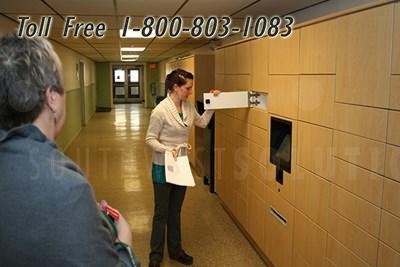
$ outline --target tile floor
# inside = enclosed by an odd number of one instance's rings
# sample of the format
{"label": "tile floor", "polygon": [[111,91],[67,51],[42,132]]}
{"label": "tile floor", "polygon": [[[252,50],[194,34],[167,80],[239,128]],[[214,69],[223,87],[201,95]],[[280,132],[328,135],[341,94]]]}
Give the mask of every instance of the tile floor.
{"label": "tile floor", "polygon": [[[111,112],[95,113],[89,122],[70,146],[66,152],[69,157],[80,165],[90,181],[93,187],[98,200],[104,199],[122,212],[132,226],[134,251],[144,267],[148,265],[149,243],[153,210],[153,193],[150,170],[151,162],[151,150],[145,146],[144,141],[151,109],[144,109],[139,103],[129,105],[117,105]],[[259,256],[233,222],[221,205],[216,194],[211,194],[200,178],[196,178],[196,187],[187,189],[186,196],[182,212],[182,232],[184,249],[195,258],[193,266],[209,267],[220,266],[247,266],[251,267],[266,266]],[[179,266],[184,266],[168,259],[165,254],[162,266],[166,267]]]}

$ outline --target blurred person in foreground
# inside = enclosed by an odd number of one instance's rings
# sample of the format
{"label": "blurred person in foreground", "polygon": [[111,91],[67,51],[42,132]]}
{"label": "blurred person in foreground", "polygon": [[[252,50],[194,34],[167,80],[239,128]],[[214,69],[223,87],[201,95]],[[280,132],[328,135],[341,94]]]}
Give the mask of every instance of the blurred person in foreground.
{"label": "blurred person in foreground", "polygon": [[62,80],[61,63],[51,44],[44,38],[19,38],[15,35],[9,34],[0,38],[0,214],[0,266],[49,266],[53,267],[72,266],[138,266],[131,253],[132,237],[129,225],[122,216],[113,222],[105,218],[97,206],[92,189],[79,167],[58,150],[54,140],[63,127],[65,116],[65,97]]}

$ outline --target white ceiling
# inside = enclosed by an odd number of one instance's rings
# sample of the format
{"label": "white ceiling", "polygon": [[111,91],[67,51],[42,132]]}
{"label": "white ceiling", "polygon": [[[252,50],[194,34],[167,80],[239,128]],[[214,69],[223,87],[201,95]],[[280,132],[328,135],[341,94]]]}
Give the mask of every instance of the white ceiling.
{"label": "white ceiling", "polygon": [[260,1],[240,12],[234,15],[234,17],[240,17],[242,18],[251,13],[254,17],[262,15],[270,16],[277,15],[283,15],[294,12],[303,8],[311,6],[317,3],[323,2],[320,0],[284,0],[280,1],[270,0],[263,0],[265,1]]}
{"label": "white ceiling", "polygon": [[[232,17],[232,25],[243,26],[243,18],[250,16],[256,17],[262,15],[268,16],[273,15],[284,15],[326,0],[0,0],[0,15],[18,26],[18,15],[30,15],[32,21],[40,22],[40,15],[51,15],[53,19],[50,38],[59,43],[95,61],[120,61],[119,46],[145,46],[146,50],[140,53],[139,61],[152,62],[157,62],[170,57],[180,55],[189,51],[210,43],[211,39],[201,38],[191,38],[189,34],[182,34],[177,38],[124,39],[119,38],[119,30],[122,26],[125,16],[132,16],[131,25],[141,26],[144,16],[170,16],[178,15],[184,17],[184,26],[190,26],[193,17],[201,15],[207,18],[212,15],[218,16],[227,15]],[[107,25],[106,36],[100,39],[95,38],[87,39],[82,37],[76,38],[61,38],[65,18],[69,15],[76,15],[77,21],[98,23],[104,21]]]}

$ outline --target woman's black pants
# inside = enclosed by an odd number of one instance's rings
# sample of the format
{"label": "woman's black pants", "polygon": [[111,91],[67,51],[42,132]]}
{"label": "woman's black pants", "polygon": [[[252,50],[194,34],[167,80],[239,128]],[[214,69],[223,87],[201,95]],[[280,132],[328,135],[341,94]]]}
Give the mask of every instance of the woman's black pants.
{"label": "woman's black pants", "polygon": [[182,249],[181,240],[181,217],[180,219],[181,210],[185,195],[186,187],[167,183],[157,183],[153,182],[155,204],[152,228],[151,241],[151,246],[150,261],[162,261],[165,238],[165,228],[167,228],[167,238],[168,252],[170,256],[178,255]]}

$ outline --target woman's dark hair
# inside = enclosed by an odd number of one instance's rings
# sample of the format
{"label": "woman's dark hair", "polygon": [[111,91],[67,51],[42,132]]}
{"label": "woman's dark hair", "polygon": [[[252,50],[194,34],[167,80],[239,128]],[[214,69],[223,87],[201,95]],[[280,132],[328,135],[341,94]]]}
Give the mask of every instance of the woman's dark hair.
{"label": "woman's dark hair", "polygon": [[62,82],[61,67],[60,61],[50,42],[43,38],[22,38],[18,37],[14,34],[8,34],[0,38],[0,129],[8,130],[26,123],[31,123],[38,117],[42,110],[44,105],[46,89],[50,88],[60,94],[64,93]]}
{"label": "woman's dark hair", "polygon": [[193,80],[194,78],[193,74],[182,69],[176,69],[166,76],[165,84],[166,94],[169,92],[171,92],[173,89],[174,84],[181,86],[187,83],[187,79]]}

